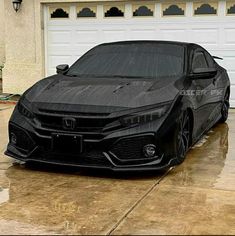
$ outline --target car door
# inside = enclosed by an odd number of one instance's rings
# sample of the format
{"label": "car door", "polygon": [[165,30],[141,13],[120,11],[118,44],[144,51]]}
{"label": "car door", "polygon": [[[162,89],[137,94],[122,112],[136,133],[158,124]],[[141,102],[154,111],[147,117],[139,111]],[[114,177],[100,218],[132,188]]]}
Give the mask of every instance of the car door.
{"label": "car door", "polygon": [[[216,88],[216,79],[217,75],[211,78],[206,77],[202,77],[199,79],[192,80],[191,89],[193,106],[194,106],[196,117],[194,126],[197,131],[197,135],[200,135],[204,130],[208,128],[215,116],[216,102],[215,98]],[[208,61],[206,53],[202,48],[196,48],[193,52],[192,60],[191,65],[191,71],[202,68],[209,68],[213,66],[211,62]]]}

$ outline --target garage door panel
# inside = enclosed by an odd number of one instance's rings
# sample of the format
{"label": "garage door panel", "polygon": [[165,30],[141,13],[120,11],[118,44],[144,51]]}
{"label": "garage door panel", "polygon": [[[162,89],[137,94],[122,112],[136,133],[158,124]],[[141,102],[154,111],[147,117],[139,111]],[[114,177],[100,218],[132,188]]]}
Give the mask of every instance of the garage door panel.
{"label": "garage door panel", "polygon": [[159,33],[160,38],[164,39],[165,40],[172,40],[174,37],[174,40],[179,41],[187,41],[188,39],[187,34],[187,30],[183,29],[161,29]]}
{"label": "garage door panel", "polygon": [[223,58],[223,62],[221,64],[230,72],[235,72],[235,56],[233,57],[228,57],[224,56]]}
{"label": "garage door panel", "polygon": [[200,44],[210,46],[217,46],[218,44],[219,37],[218,36],[219,34],[218,29],[204,28],[195,28],[197,29],[192,29],[190,33],[191,37],[191,41]]}
{"label": "garage door panel", "polygon": [[130,32],[130,39],[135,40],[139,40],[137,39],[141,40],[152,39],[156,39],[156,30],[154,29],[131,29]]}
{"label": "garage door panel", "polygon": [[229,75],[230,81],[231,79],[231,84],[235,86],[235,50],[212,50],[214,51],[210,51],[212,55],[215,55],[220,57],[224,59],[222,60],[216,60],[218,64],[225,68],[226,68],[227,71]]}
{"label": "garage door panel", "polygon": [[48,68],[48,73],[49,75],[53,75],[56,74],[56,69],[54,68],[52,69]]}
{"label": "garage door panel", "polygon": [[230,102],[232,107],[235,107],[235,72],[228,72],[231,83],[231,91]]}
{"label": "garage door panel", "polygon": [[235,107],[235,85],[232,85],[230,91],[230,95],[231,93],[230,98],[230,103],[231,107]]}
{"label": "garage door panel", "polygon": [[217,55],[223,58],[223,60],[217,60],[217,61],[222,67],[226,68],[231,82],[231,91],[230,102],[232,107],[235,107],[235,50],[229,50],[231,51],[223,50],[219,51],[215,51],[213,54],[213,55]]}
{"label": "garage door panel", "polygon": [[224,59],[222,60],[216,60],[218,64],[227,69],[228,73],[230,73],[232,80],[232,81],[235,85],[235,74],[234,76],[235,68],[235,50],[230,50],[222,49],[220,50],[209,50],[209,52],[213,55],[218,56]]}
{"label": "garage door panel", "polygon": [[109,30],[102,30],[102,36],[101,40],[104,42],[120,41],[126,38],[126,31],[121,29],[111,29]]}
{"label": "garage door panel", "polygon": [[229,28],[231,29],[224,29],[225,33],[225,44],[230,45],[235,45],[235,25],[233,29]]}
{"label": "garage door panel", "polygon": [[72,61],[71,65],[77,61],[83,54],[78,54],[73,56],[72,55],[71,60]]}
{"label": "garage door panel", "polygon": [[231,82],[231,86],[235,86],[235,72],[232,72],[228,71],[228,74]]}
{"label": "garage door panel", "polygon": [[82,45],[77,45],[73,47],[73,56],[80,55],[82,55],[95,46],[97,45],[95,44],[84,44]]}
{"label": "garage door panel", "polygon": [[75,44],[94,43],[98,42],[97,41],[98,36],[99,32],[98,30],[77,30],[76,29],[74,37],[75,36],[74,40]]}
{"label": "garage door panel", "polygon": [[55,31],[49,31],[48,35],[48,39],[49,43],[53,45],[54,44],[64,44],[62,45],[70,44],[71,40],[71,31],[65,31],[59,30],[61,31],[57,31],[53,30]]}
{"label": "garage door panel", "polygon": [[62,64],[68,64],[70,62],[71,58],[71,56],[69,55],[66,56],[62,55],[64,56],[60,55],[53,55],[55,56],[50,56],[49,59],[48,64],[49,62],[49,68],[55,68],[57,65]]}
{"label": "garage door panel", "polygon": [[57,45],[52,45],[48,46],[48,54],[51,55],[69,55],[67,54],[72,53],[71,50],[71,46],[67,44],[63,45],[64,44],[55,44]]}

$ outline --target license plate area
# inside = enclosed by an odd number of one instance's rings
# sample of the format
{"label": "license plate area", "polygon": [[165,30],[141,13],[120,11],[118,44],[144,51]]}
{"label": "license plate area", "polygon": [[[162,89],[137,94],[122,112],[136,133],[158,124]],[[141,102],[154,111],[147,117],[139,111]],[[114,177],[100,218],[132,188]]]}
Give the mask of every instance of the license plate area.
{"label": "license plate area", "polygon": [[83,143],[82,136],[80,135],[73,134],[69,134],[53,133],[52,136],[52,149],[54,152],[65,153],[77,154],[82,152],[83,150]]}

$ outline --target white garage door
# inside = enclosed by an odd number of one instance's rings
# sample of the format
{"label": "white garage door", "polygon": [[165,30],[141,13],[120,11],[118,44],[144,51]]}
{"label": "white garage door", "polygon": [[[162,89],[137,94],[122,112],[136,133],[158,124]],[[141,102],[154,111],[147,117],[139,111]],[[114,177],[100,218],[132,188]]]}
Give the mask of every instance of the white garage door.
{"label": "white garage door", "polygon": [[61,3],[45,6],[44,16],[45,24],[45,51],[46,75],[54,74],[56,65],[61,64],[71,64],[89,49],[98,44],[106,42],[125,40],[139,40],[143,39],[164,40],[172,40],[198,43],[206,48],[211,54],[225,58],[224,61],[217,61],[228,70],[232,84],[231,91],[231,104],[235,108],[235,1],[231,1],[193,2],[178,3],[175,0],[173,4],[167,3],[160,3],[156,1],[142,2],[132,2],[128,3],[121,2],[99,3],[91,3],[69,4]]}

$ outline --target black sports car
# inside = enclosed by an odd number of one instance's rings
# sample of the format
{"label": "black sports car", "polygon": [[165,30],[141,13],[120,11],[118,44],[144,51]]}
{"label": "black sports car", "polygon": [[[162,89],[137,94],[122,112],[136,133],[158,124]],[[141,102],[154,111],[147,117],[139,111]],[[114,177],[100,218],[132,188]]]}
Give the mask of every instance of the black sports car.
{"label": "black sports car", "polygon": [[208,130],[218,122],[225,122],[228,116],[230,88],[230,83],[226,70],[217,64],[213,57],[201,46],[189,43],[158,41],[127,41],[99,45],[90,50],[70,67],[66,65],[57,65],[57,74],[41,80],[25,92],[16,106],[9,123],[9,142],[6,154],[16,159],[26,162],[30,161],[68,165],[90,168],[102,168],[120,171],[129,170],[140,170],[161,169],[181,163],[185,158],[187,150]]}

